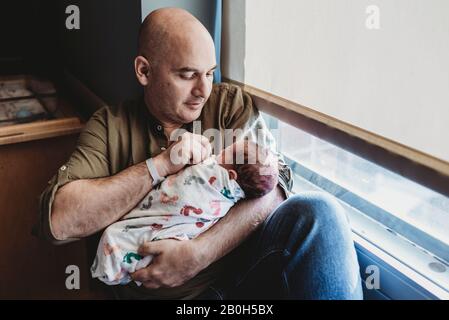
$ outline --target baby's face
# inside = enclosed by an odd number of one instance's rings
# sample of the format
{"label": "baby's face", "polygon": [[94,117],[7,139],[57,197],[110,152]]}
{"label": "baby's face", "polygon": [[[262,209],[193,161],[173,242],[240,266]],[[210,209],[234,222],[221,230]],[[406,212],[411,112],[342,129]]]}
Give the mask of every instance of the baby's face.
{"label": "baby's face", "polygon": [[[235,148],[234,144],[224,149],[216,156],[216,160],[218,164],[222,167],[228,171],[229,177],[232,181],[237,179],[237,175],[233,162],[226,159],[226,158],[231,159],[232,159],[232,154],[234,146]],[[228,156],[227,157],[225,156],[226,152],[228,152]],[[231,162],[232,163],[227,163],[227,162]]]}
{"label": "baby's face", "polygon": [[[236,154],[237,150],[243,152],[245,147],[245,142],[243,141],[233,143],[224,149],[218,154],[216,159],[218,163],[219,164],[224,167],[233,169],[236,159],[234,159],[234,154]],[[236,149],[238,148],[243,148],[241,149]]]}
{"label": "baby's face", "polygon": [[222,167],[228,172],[229,178],[231,180],[236,180],[237,178],[237,173],[233,164],[228,164],[224,163],[224,157],[219,155],[216,159],[218,164]]}
{"label": "baby's face", "polygon": [[228,153],[228,154],[227,158],[232,159],[232,153],[234,144],[233,144],[222,150],[216,157],[217,163],[222,166],[224,167],[230,165],[225,163],[227,162],[231,162],[225,158],[226,153]]}

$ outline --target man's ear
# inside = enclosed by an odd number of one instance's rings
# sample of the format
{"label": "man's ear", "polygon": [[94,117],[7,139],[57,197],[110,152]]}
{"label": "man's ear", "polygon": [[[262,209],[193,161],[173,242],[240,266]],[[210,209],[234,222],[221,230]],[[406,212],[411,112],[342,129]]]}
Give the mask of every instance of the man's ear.
{"label": "man's ear", "polygon": [[137,78],[139,82],[142,86],[146,86],[149,84],[150,80],[150,68],[148,60],[144,57],[142,56],[137,56],[134,61],[135,73]]}
{"label": "man's ear", "polygon": [[237,172],[236,171],[232,169],[228,169],[229,178],[232,180],[237,180],[238,176]]}

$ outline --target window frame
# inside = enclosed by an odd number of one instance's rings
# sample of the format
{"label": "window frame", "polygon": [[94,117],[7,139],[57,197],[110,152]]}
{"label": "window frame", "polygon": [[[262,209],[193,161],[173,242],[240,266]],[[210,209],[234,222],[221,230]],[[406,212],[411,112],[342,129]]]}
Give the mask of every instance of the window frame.
{"label": "window frame", "polygon": [[240,86],[245,91],[250,94],[259,111],[266,113],[278,119],[335,145],[345,150],[379,165],[406,178],[416,182],[444,195],[449,197],[449,163],[414,149],[354,126],[296,103],[234,80],[224,78],[223,81]]}
{"label": "window frame", "polygon": [[[259,111],[299,129],[391,171],[449,197],[449,164],[441,160],[408,147],[353,126],[295,103],[247,85],[228,79],[223,79],[227,82],[238,85],[250,95]],[[442,277],[434,274],[428,274],[427,264],[433,261],[440,261],[434,256],[437,252],[430,253],[415,245],[416,238],[408,239],[400,236],[374,218],[338,199],[346,208],[350,216],[356,220],[356,226],[351,225],[361,268],[362,279],[367,277],[363,272],[368,262],[376,264],[383,274],[387,275],[387,280],[381,280],[383,288],[375,293],[364,286],[365,295],[386,299],[449,299],[449,289],[446,275]],[[380,239],[388,239],[379,246]],[[291,165],[292,159],[285,159]]]}

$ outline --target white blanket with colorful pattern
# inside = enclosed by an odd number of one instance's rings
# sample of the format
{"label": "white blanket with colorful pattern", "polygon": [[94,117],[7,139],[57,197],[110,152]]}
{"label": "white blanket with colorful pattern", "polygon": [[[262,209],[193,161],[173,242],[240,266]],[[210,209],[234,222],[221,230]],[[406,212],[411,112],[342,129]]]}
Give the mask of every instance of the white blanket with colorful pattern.
{"label": "white blanket with colorful pattern", "polygon": [[137,252],[139,246],[145,242],[166,239],[188,240],[197,236],[209,228],[227,213],[232,206],[239,200],[244,197],[244,192],[235,180],[230,180],[227,170],[217,164],[214,158],[210,158],[202,163],[188,167],[177,174],[170,176],[154,189],[131,211],[120,220],[107,228],[102,235],[97,251],[97,255],[91,268],[92,276],[109,285],[126,284],[131,281],[129,273],[145,267],[151,262],[152,256],[142,257]]}

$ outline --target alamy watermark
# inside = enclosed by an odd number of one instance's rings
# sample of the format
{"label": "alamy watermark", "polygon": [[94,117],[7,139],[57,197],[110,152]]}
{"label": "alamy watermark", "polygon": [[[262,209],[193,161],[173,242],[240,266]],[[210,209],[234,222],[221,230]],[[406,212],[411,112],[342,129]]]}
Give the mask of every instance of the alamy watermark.
{"label": "alamy watermark", "polygon": [[78,6],[74,5],[70,5],[66,7],[65,13],[69,15],[66,18],[65,25],[68,30],[72,30],[74,29],[79,30],[80,28],[80,11]]}
{"label": "alamy watermark", "polygon": [[[254,128],[246,130],[240,129],[227,129],[221,130],[214,128],[210,128],[202,132],[201,121],[193,121],[193,134],[201,135],[210,141],[211,150],[211,154],[217,156],[222,152],[223,158],[222,164],[254,164],[262,159],[265,165],[274,159],[271,157],[266,157],[264,153],[268,150],[274,155],[274,146],[270,144],[273,139],[271,134],[278,129],[273,129],[267,132],[267,129],[259,128]],[[193,147],[193,140],[188,144],[179,144],[174,146],[170,151],[170,159],[173,164],[186,164],[185,154]],[[173,131],[170,136],[169,140],[173,142],[183,139],[184,135],[188,132],[186,129],[181,128]],[[243,143],[247,141],[250,143]]]}
{"label": "alamy watermark", "polygon": [[80,288],[80,270],[78,266],[74,265],[68,265],[66,268],[65,273],[70,275],[66,278],[65,285],[68,290],[79,290]]}
{"label": "alamy watermark", "polygon": [[378,6],[376,5],[370,5],[368,6],[367,6],[365,11],[368,16],[367,16],[365,21],[365,25],[368,30],[379,30],[380,28],[380,10]]}
{"label": "alamy watermark", "polygon": [[368,265],[364,273],[368,275],[365,280],[365,285],[366,289],[371,290],[376,290],[380,289],[380,271],[378,266],[374,265]]}

